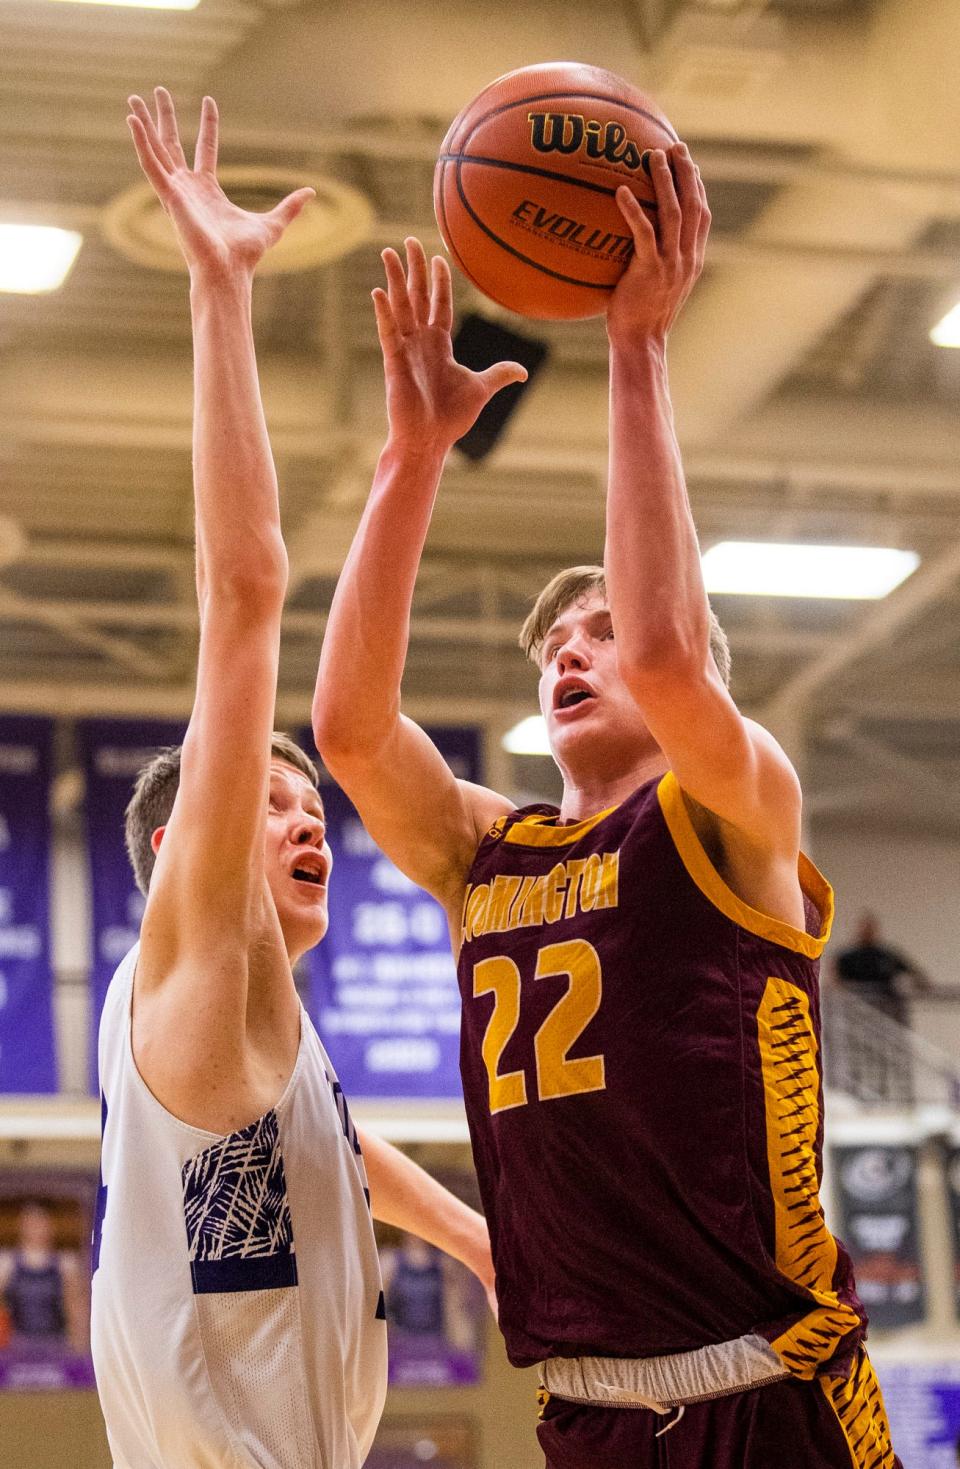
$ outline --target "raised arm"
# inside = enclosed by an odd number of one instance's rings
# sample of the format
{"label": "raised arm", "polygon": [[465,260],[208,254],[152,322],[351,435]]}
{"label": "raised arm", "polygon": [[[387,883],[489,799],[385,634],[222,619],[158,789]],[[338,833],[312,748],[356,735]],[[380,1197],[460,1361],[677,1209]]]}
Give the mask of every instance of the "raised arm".
{"label": "raised arm", "polygon": [[492,1310],[496,1317],[495,1282],[487,1224],[482,1215],[464,1203],[400,1151],[375,1134],[359,1131],[370,1190],[373,1218],[416,1235],[464,1264],[482,1283]]}
{"label": "raised arm", "polygon": [[201,629],[195,702],[183,748],[178,796],[160,845],[143,922],[137,980],[138,1005],[148,1004],[177,1035],[177,1047],[148,1047],[149,1082],[176,1097],[195,1064],[215,1075],[218,1063],[235,1063],[245,1037],[248,944],[264,921],[266,893],[263,864],[270,744],[275,697],[281,614],[287,574],[275,474],[260,398],[251,322],[252,279],[257,263],[312,193],[301,189],[264,216],[233,207],[217,183],[218,118],[212,98],[204,99],[193,168],[183,154],[171,97],[158,87],[155,120],[141,98],[131,97],[129,123],[141,165],[173,224],[189,270],[194,352],[194,482],[198,565],[202,570]]}
{"label": "raised arm", "polygon": [[710,216],[700,175],[683,144],[648,155],[658,206],[656,233],[629,189],[618,190],[618,203],[634,235],[636,253],[613,296],[607,318],[610,353],[610,458],[605,569],[619,668],[686,794],[719,819],[732,839],[793,862],[794,887],[800,816],[799,787],[791,765],[770,734],[740,715],[712,659],[709,643],[709,616],[696,533],[687,494],[668,386],[666,352],[668,332],[703,267]]}
{"label": "raised arm", "polygon": [[494,794],[455,779],[429,738],[400,712],[400,689],[409,638],[410,614],[418,568],[446,455],[496,390],[527,375],[517,363],[502,363],[476,374],[456,363],[451,349],[452,297],[449,267],[441,257],[434,257],[430,271],[421,244],[407,240],[407,272],[394,250],[383,251],[388,289],[372,292],[385,368],[389,432],[361,522],[338,583],[325,632],[313,708],[314,738],[326,764],[354,802],[375,842],[413,879],[444,902],[467,871],[480,835],[510,803]]}

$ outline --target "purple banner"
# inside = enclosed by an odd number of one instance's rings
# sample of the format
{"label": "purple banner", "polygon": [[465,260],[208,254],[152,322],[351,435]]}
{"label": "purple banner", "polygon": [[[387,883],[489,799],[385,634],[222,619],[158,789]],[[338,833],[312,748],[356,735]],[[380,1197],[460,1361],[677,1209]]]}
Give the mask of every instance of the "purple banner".
{"label": "purple banner", "polygon": [[[322,787],[334,864],[330,890],[330,927],[326,938],[309,957],[312,1016],[348,1096],[459,1098],[459,996],[446,919],[442,907],[406,878],[372,843],[351,803],[337,786],[329,781]],[[458,778],[479,779],[480,737],[476,728],[437,728],[429,733]]]}
{"label": "purple banner", "polygon": [[93,1032],[91,1089],[96,1091],[96,1036],[105,993],[118,963],[137,940],[144,905],[124,845],[124,815],[138,772],[161,747],[181,743],[186,727],[182,723],[100,720],[80,723],[78,733],[86,779],[86,817],[93,914],[92,1022]]}
{"label": "purple banner", "polygon": [[5,1169],[0,1177],[0,1390],[47,1391],[94,1387],[94,1376],[89,1347],[89,1243],[96,1183],[91,1175],[49,1171]]}
{"label": "purple banner", "polygon": [[957,1462],[956,1446],[960,1441],[960,1363],[955,1360],[908,1362],[889,1362],[882,1356],[875,1364],[889,1419],[894,1448],[906,1469],[953,1469]]}
{"label": "purple banner", "polygon": [[50,821],[49,809],[52,751],[52,723],[42,718],[0,718],[0,1093],[50,1093],[58,1089],[54,1039],[49,920]]}
{"label": "purple banner", "polygon": [[[482,1284],[462,1264],[417,1237],[378,1222],[375,1226],[383,1276],[388,1332],[389,1385],[393,1387],[456,1387],[476,1384],[481,1378],[484,1340],[490,1310]],[[476,1179],[472,1171],[432,1167],[429,1171],[451,1192],[477,1210],[480,1204]]]}

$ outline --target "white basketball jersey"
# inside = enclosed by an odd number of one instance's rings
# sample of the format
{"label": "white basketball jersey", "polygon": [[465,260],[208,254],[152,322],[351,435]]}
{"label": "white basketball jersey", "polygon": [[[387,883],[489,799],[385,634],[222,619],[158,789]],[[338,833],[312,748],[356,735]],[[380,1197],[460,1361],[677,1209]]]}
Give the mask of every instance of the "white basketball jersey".
{"label": "white basketball jersey", "polygon": [[161,1107],[136,1070],[130,1039],[131,1004],[137,947],[119,965],[108,992],[100,1026],[99,1061],[103,1103],[103,1147],[93,1255],[92,1348],[100,1397],[116,1469],[359,1469],[373,1439],[386,1392],[386,1333],[380,1275],[359,1144],[331,1064],[307,1015],[301,1010],[301,1041],[293,1073],[278,1104],[252,1124],[226,1137],[186,1125]]}

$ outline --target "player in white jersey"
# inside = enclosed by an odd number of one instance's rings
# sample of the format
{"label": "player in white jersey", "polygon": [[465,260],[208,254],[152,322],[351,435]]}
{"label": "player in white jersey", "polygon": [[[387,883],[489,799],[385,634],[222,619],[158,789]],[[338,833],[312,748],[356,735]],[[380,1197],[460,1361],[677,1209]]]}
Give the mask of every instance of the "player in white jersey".
{"label": "player in white jersey", "polygon": [[158,88],[155,120],[141,98],[131,98],[130,125],[140,162],[176,230],[190,272],[195,374],[194,466],[200,642],[195,704],[182,750],[163,753],[142,776],[128,814],[128,843],[147,901],[139,943],[117,969],[104,1009],[99,1040],[105,1134],[94,1244],[92,1339],[98,1383],[115,1469],[358,1469],[372,1441],[386,1390],[384,1303],[369,1209],[458,1256],[493,1288],[484,1221],[378,1138],[358,1137],[324,1048],[297,998],[291,967],[326,931],[331,854],[325,840],[323,808],[308,757],[272,729],[287,560],[281,535],[276,478],[259,393],[251,323],[252,276],[260,258],[302,208],[311,190],[298,190],[265,215],[250,214],[229,203],[216,180],[218,113],[205,98],[193,168],[183,155],[171,98]]}

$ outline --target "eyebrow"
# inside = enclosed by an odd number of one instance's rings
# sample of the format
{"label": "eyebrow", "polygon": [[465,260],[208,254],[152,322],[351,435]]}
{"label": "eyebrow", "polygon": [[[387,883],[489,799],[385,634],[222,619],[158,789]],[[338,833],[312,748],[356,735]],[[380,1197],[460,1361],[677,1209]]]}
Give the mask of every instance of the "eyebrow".
{"label": "eyebrow", "polygon": [[[608,605],[590,608],[586,613],[588,622],[593,623],[606,618],[612,620],[612,615]],[[541,648],[545,646],[549,640],[558,634],[565,627],[565,618],[560,616],[551,626],[543,636]]]}
{"label": "eyebrow", "polygon": [[[270,783],[277,781],[289,789],[301,783],[297,775],[288,774],[271,766],[269,774]],[[303,782],[307,787],[313,798],[313,802],[319,809],[321,815],[326,823],[326,815],[324,803],[319,793],[313,785],[304,778]]]}

